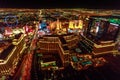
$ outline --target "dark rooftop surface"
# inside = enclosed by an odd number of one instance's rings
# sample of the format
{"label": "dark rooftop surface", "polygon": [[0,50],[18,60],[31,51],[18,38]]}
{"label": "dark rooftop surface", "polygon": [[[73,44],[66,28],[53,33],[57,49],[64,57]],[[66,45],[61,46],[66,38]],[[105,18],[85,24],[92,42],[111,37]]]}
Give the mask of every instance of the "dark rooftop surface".
{"label": "dark rooftop surface", "polygon": [[64,51],[65,50],[69,50],[68,46],[63,46]]}
{"label": "dark rooftop surface", "polygon": [[0,59],[4,59],[2,60],[6,59],[14,47],[14,45],[10,44],[12,45],[9,45],[7,49],[3,50],[3,51],[0,55]]}
{"label": "dark rooftop surface", "polygon": [[[91,67],[86,70],[78,71],[74,70],[71,66],[66,67],[64,70],[60,71],[56,71],[56,73],[55,73],[57,76],[57,80],[120,80],[120,76],[119,78],[120,72],[120,67],[119,69],[120,65],[119,63],[120,61],[120,56],[117,56],[115,57],[111,55],[107,55],[103,57],[106,59],[107,59],[108,63],[106,65],[99,67],[93,68],[95,67]],[[46,77],[47,78],[50,74],[51,73],[47,73],[50,71],[46,72],[48,71],[45,72],[37,71],[38,77],[39,80],[44,80],[45,75]],[[32,76],[31,77],[32,79],[36,79]]]}
{"label": "dark rooftop surface", "polygon": [[66,44],[66,41],[63,37],[59,37],[60,40],[62,44]]}

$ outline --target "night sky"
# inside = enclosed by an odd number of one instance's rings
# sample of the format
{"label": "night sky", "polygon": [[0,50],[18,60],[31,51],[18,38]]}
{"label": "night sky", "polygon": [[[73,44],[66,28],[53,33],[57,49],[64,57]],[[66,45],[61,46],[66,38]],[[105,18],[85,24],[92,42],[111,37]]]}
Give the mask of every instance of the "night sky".
{"label": "night sky", "polygon": [[37,9],[44,8],[81,8],[96,9],[120,9],[119,4],[120,6],[120,1],[118,0],[0,0],[0,8],[30,8],[34,9],[33,8]]}

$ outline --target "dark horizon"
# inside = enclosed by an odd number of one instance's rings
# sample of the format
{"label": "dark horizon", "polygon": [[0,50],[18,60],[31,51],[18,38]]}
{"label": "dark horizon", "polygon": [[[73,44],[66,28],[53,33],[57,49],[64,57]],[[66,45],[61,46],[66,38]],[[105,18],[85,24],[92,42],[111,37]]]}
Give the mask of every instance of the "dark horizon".
{"label": "dark horizon", "polygon": [[106,0],[107,1],[96,0],[98,1],[94,0],[88,0],[90,1],[85,0],[79,1],[81,0],[71,1],[67,1],[63,0],[65,1],[61,0],[62,1],[58,0],[45,0],[41,1],[43,0],[37,1],[32,1],[34,0],[30,1],[26,1],[28,0],[24,1],[22,0],[18,1],[10,0],[11,1],[3,0],[1,1],[0,2],[0,8],[22,8],[37,9],[46,9],[46,8],[50,9],[53,8],[51,9],[58,8],[80,8],[95,9],[113,9],[120,10],[119,4],[120,2],[119,0],[114,1],[110,1]]}

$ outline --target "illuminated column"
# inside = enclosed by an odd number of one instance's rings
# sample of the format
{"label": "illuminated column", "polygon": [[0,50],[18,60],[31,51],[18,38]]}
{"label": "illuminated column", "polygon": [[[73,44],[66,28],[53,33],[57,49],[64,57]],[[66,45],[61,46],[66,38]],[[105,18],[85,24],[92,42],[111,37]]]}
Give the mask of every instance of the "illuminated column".
{"label": "illuminated column", "polygon": [[58,18],[56,22],[57,28],[55,29],[59,30],[60,28],[60,23]]}
{"label": "illuminated column", "polygon": [[50,22],[50,30],[52,30],[54,26],[54,22]]}
{"label": "illuminated column", "polygon": [[54,33],[56,29],[57,25],[56,26],[56,21],[55,21],[51,23],[50,26],[51,27],[50,30]]}
{"label": "illuminated column", "polygon": [[59,22],[60,29],[62,29],[62,24],[63,23]]}
{"label": "illuminated column", "polygon": [[78,20],[78,26],[81,30],[83,27],[83,21],[82,20]]}
{"label": "illuminated column", "polygon": [[75,20],[74,23],[74,25],[75,23],[74,28],[79,28],[79,24],[77,20]]}
{"label": "illuminated column", "polygon": [[74,27],[74,22],[73,21],[69,21],[69,28],[73,29]]}

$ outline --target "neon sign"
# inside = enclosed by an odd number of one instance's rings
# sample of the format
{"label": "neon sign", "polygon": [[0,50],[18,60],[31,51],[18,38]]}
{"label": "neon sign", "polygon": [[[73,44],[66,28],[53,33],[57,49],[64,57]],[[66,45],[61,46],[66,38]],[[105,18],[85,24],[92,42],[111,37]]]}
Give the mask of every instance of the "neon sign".
{"label": "neon sign", "polygon": [[18,20],[16,16],[12,15],[9,15],[5,17],[5,23],[6,23],[8,27],[13,27],[18,25]]}

